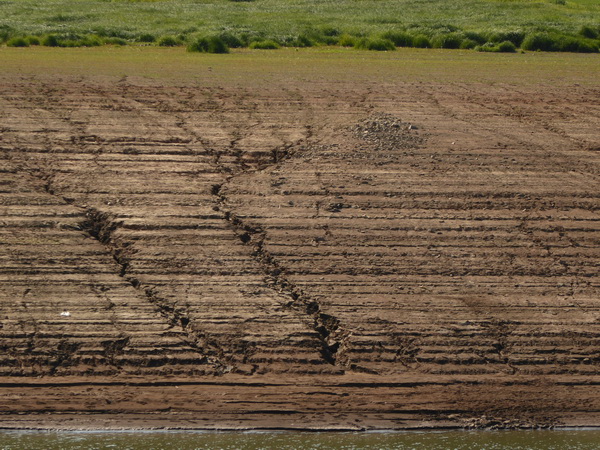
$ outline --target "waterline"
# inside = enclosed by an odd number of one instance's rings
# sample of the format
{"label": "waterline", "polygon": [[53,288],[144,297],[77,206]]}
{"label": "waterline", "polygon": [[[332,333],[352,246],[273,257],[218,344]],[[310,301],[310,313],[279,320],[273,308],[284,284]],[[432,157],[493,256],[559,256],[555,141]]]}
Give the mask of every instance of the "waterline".
{"label": "waterline", "polygon": [[260,432],[150,431],[0,431],[0,449],[9,449],[156,449],[335,449],[455,449],[460,450],[483,449],[534,449],[554,450],[575,449],[580,450],[597,449],[600,442],[600,430],[578,430],[490,431],[440,431],[353,433]]}

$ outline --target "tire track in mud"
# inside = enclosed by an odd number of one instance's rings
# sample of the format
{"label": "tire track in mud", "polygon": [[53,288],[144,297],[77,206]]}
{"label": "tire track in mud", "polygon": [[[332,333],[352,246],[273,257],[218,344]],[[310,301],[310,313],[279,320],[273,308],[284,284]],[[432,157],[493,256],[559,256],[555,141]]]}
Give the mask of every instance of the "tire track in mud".
{"label": "tire track in mud", "polygon": [[[61,335],[51,336],[41,331],[38,321],[30,308],[26,297],[32,289],[27,288],[24,292],[19,304],[27,316],[25,320],[19,320],[26,342],[26,351],[18,350],[9,346],[3,345],[4,352],[13,353],[20,364],[22,372],[33,370],[34,374],[54,376],[60,368],[75,365],[80,357],[77,353],[83,344],[77,342],[73,342]],[[114,358],[129,342],[131,337],[119,323],[113,311],[110,322],[121,338],[102,341],[101,344],[104,348],[104,355],[108,364],[113,366],[117,372],[120,368]],[[59,195],[54,193],[51,184],[51,177],[42,175],[40,171],[27,168],[20,165],[16,168],[8,169],[15,173],[25,174],[37,182],[42,181],[41,189],[48,195],[59,199],[66,204],[71,204]],[[34,358],[34,363],[28,367],[25,362],[26,355],[38,354]],[[51,337],[59,340],[55,347],[49,345],[44,341]],[[93,284],[91,291],[101,298],[101,291]],[[12,155],[5,153],[7,163],[11,161]],[[113,306],[106,309],[111,309],[115,306],[105,294],[106,300]],[[72,226],[66,228],[76,231]]]}
{"label": "tire track in mud", "polygon": [[[287,159],[292,158],[299,148],[309,145],[314,135],[313,124],[304,125],[305,135],[296,142],[286,142],[270,150],[270,159],[255,162],[254,168],[242,160],[243,150],[235,148],[249,130],[262,124],[261,118],[255,118],[255,123],[241,129],[237,128],[231,129],[232,136],[226,149],[221,151],[215,150],[211,143],[186,125],[186,120],[175,112],[178,127],[192,137],[192,142],[199,142],[207,153],[213,157],[213,164],[223,178],[223,182],[212,186],[211,193],[216,204],[215,209],[221,213],[223,218],[243,245],[252,249],[251,255],[264,275],[268,286],[273,290],[288,297],[290,301],[281,305],[285,308],[291,310],[302,316],[310,317],[313,330],[317,332],[322,346],[320,353],[323,359],[331,365],[345,367],[349,366],[345,351],[351,332],[343,326],[338,318],[323,312],[322,304],[294,284],[286,276],[286,271],[266,248],[266,231],[261,226],[247,223],[229,206],[229,200],[225,192],[227,185],[238,176],[247,175],[272,168]],[[227,153],[236,155],[236,166],[231,168],[221,162],[221,157]],[[228,123],[227,117],[218,113],[224,107],[216,102],[212,113],[220,123]],[[249,115],[254,117],[257,107],[256,103],[249,111]]]}
{"label": "tire track in mud", "polygon": [[[168,302],[165,297],[159,295],[159,290],[154,287],[141,288],[137,279],[127,276],[133,286],[143,290],[150,302],[158,306],[169,323],[178,323],[191,335],[190,342],[195,343],[202,341],[203,347],[214,349],[214,354],[218,355],[221,360],[227,359],[229,363],[237,349],[225,350],[216,338],[212,338],[206,333],[198,330],[197,320],[186,314],[183,308],[177,308],[177,301]],[[178,103],[174,105],[170,100],[168,104],[164,105],[160,103],[163,99],[162,97],[156,100],[143,102],[138,98],[134,98],[126,95],[128,85],[121,85],[122,95],[116,98],[113,104],[118,104],[129,109],[130,105],[123,105],[124,101],[134,102],[145,108],[148,104],[159,113],[164,114],[182,111],[187,112],[187,108],[180,108]],[[196,134],[188,133],[192,137],[186,140],[186,148],[191,153],[200,156],[194,144],[199,142],[203,148],[207,149],[207,154],[214,158],[214,165],[220,168],[220,174],[231,174],[233,169],[221,163],[220,159],[228,151],[215,151],[207,140]],[[121,275],[126,277],[129,269],[129,259],[123,257],[121,250],[113,245],[109,245],[112,249],[114,257],[121,266]],[[234,148],[236,144],[244,135],[243,131],[247,131],[261,123],[257,122],[246,127],[241,131],[237,131],[236,135],[229,143],[229,148]],[[177,127],[187,132],[183,126],[184,121],[175,114]],[[94,89],[95,93],[110,99],[114,97],[98,89]],[[101,217],[102,212],[94,210],[87,213],[93,217]],[[236,151],[236,160],[240,163],[242,151]],[[135,107],[130,110],[142,116],[144,111],[138,111]],[[237,346],[243,348],[245,342],[239,342]],[[258,365],[254,365],[253,371],[257,369]],[[218,109],[220,105],[213,105]],[[116,220],[115,216],[110,220]],[[225,366],[221,364],[221,370]]]}
{"label": "tire track in mud", "polygon": [[[347,341],[352,333],[342,326],[339,319],[329,314],[324,313],[321,304],[289,280],[285,275],[287,271],[276,260],[266,248],[265,240],[267,232],[261,226],[251,225],[237,215],[235,211],[228,206],[229,200],[225,192],[228,183],[232,182],[237,176],[249,174],[268,169],[293,156],[300,145],[308,145],[313,135],[313,129],[311,125],[305,125],[305,137],[295,143],[287,143],[271,150],[272,161],[258,164],[254,169],[247,169],[241,168],[238,172],[227,175],[225,183],[214,185],[211,192],[224,218],[243,244],[252,248],[251,254],[264,274],[268,285],[274,290],[287,296],[292,300],[282,306],[312,318],[312,327],[318,334],[322,345],[321,354],[324,360],[333,365],[348,366],[347,358],[344,352],[347,347]],[[230,147],[233,151],[241,137],[231,141]]]}
{"label": "tire track in mud", "polygon": [[[112,257],[119,267],[118,276],[124,279],[137,291],[142,293],[148,302],[155,307],[170,328],[178,328],[184,333],[185,339],[178,333],[182,342],[187,345],[201,357],[198,363],[212,366],[217,374],[221,374],[231,371],[231,366],[221,360],[225,357],[225,352],[218,343],[207,334],[199,331],[188,315],[173,302],[162,296],[155,287],[145,285],[129,274],[131,250],[132,243],[114,237],[118,229],[123,224],[113,214],[91,207],[80,205],[72,198],[63,196],[59,188],[54,187],[55,171],[49,166],[32,168],[28,166],[28,161],[19,161],[18,170],[26,173],[30,176],[43,182],[42,188],[47,194],[57,198],[67,204],[80,210],[85,218],[79,223],[79,229],[100,243]],[[52,110],[45,107],[41,109],[65,123],[75,132],[74,136],[86,136],[85,126],[76,124],[66,115],[59,115],[55,113],[55,104],[50,103],[48,96],[44,96],[45,103],[53,106]],[[130,335],[116,341],[106,341],[104,346],[108,357],[113,357],[125,347],[129,341]],[[55,372],[57,367],[65,361],[73,352],[61,352],[60,355],[64,355],[53,369],[51,375]],[[45,133],[44,137],[47,149],[51,149],[53,143]],[[70,143],[76,146],[80,145],[80,139],[72,138]],[[116,327],[115,321],[111,320],[114,326],[123,334],[123,329]],[[9,159],[13,158],[13,154],[8,154]],[[80,149],[80,153],[85,153],[85,149]],[[24,97],[23,101],[30,100]]]}

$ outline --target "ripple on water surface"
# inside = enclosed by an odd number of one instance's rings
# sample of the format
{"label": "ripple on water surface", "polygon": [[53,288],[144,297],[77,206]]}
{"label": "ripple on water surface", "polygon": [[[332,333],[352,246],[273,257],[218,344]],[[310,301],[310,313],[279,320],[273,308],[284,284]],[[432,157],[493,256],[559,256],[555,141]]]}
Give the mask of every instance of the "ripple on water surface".
{"label": "ripple on water surface", "polygon": [[239,432],[194,432],[148,431],[134,432],[130,431],[116,432],[4,432],[0,434],[0,448],[5,449],[149,449],[435,449],[594,449],[600,448],[600,430],[574,430],[572,431],[517,431],[487,432],[483,431],[471,432],[388,432],[366,433],[316,433],[260,432],[243,433]]}

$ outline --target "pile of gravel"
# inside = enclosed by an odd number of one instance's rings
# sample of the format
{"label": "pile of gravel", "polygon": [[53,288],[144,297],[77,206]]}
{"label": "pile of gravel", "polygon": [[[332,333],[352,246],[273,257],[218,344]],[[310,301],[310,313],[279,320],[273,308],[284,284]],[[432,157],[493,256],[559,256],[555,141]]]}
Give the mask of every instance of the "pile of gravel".
{"label": "pile of gravel", "polygon": [[369,143],[377,150],[391,151],[401,149],[406,149],[415,148],[419,146],[424,142],[424,138],[419,135],[418,127],[409,123],[403,122],[398,118],[392,115],[383,113],[378,113],[371,116],[354,126],[352,130],[355,136]]}

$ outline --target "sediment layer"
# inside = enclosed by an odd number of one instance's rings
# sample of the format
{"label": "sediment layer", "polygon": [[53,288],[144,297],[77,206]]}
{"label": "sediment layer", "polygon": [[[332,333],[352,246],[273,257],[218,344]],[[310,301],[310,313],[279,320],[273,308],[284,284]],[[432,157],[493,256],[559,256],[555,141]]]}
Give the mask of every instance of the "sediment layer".
{"label": "sediment layer", "polygon": [[25,81],[6,77],[0,87],[0,241],[2,245],[0,304],[0,401],[4,426],[165,426],[203,428],[401,428],[420,426],[539,426],[599,424],[600,261],[600,114],[597,89],[574,86],[572,90],[448,84],[347,85],[328,83],[287,86],[283,83],[256,92],[234,87],[165,86],[128,80],[115,83],[99,80]]}

